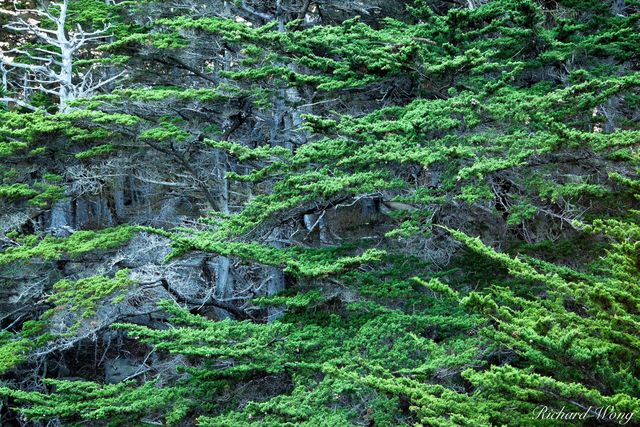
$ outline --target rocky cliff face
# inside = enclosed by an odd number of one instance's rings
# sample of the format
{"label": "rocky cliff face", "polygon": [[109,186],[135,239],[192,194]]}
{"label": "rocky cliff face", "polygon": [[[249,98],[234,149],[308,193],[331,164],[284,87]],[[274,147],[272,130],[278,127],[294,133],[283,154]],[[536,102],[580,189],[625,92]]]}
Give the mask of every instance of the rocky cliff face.
{"label": "rocky cliff face", "polygon": [[640,4],[636,1],[504,0],[442,1],[348,1],[318,0],[126,2],[66,0],[0,7],[0,101],[0,425],[170,425],[245,426],[539,425],[542,416],[571,408],[585,424],[614,422],[640,410],[638,373],[638,188]]}

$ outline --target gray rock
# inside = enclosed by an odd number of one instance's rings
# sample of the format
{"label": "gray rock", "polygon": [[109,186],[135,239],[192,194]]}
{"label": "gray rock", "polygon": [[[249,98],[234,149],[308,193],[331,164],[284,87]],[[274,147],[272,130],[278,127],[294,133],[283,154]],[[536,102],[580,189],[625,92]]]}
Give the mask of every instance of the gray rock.
{"label": "gray rock", "polygon": [[120,358],[116,359],[108,360],[105,363],[105,383],[111,384],[120,382],[128,378],[136,375],[143,371],[144,367],[140,365],[140,362],[132,359],[124,358]]}

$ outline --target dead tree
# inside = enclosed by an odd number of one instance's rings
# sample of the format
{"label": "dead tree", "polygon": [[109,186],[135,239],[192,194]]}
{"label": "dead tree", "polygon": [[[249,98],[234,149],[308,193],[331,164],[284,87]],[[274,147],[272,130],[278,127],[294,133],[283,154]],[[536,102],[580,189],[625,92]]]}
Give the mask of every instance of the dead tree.
{"label": "dead tree", "polygon": [[[68,111],[70,101],[89,96],[102,87],[113,82],[125,72],[101,80],[93,75],[98,65],[94,64],[83,70],[78,70],[74,65],[78,59],[80,50],[98,42],[106,41],[110,36],[110,24],[105,24],[104,28],[88,32],[77,23],[74,30],[68,31],[68,0],[57,3],[51,3],[47,9],[22,9],[11,12],[19,17],[3,27],[36,39],[46,47],[24,48],[17,47],[6,51],[0,51],[0,69],[4,93],[0,101],[10,104],[14,104],[33,110],[37,109],[28,101],[32,93],[42,92],[58,98],[59,111],[63,112]],[[24,62],[19,62],[16,58],[24,58]],[[43,25],[47,20],[51,25]]]}

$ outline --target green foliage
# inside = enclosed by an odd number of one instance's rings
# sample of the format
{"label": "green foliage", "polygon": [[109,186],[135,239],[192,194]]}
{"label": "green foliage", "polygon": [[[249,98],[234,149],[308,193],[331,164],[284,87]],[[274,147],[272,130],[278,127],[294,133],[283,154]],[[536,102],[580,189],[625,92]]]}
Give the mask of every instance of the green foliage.
{"label": "green foliage", "polygon": [[59,311],[63,310],[71,312],[85,318],[95,315],[98,305],[103,300],[128,287],[132,286],[135,282],[128,278],[129,270],[120,270],[115,275],[113,279],[101,276],[90,277],[77,280],[78,281],[62,280],[53,285],[53,294],[49,297],[48,301],[56,306],[54,310]]}
{"label": "green foliage", "polygon": [[311,292],[298,294],[294,296],[276,295],[277,296],[255,298],[253,301],[256,305],[262,306],[279,305],[284,305],[290,308],[303,308],[315,304],[324,300],[320,292],[316,291],[309,291]]}
{"label": "green foliage", "polygon": [[83,151],[74,155],[78,159],[88,159],[104,155],[109,154],[115,151],[116,148],[112,143],[105,144],[99,145],[88,150]]}
{"label": "green foliage", "polygon": [[12,334],[6,331],[2,331],[0,334],[0,374],[4,374],[8,370],[22,362],[26,359],[27,352],[32,347],[30,342],[27,338],[16,337]]}
{"label": "green foliage", "polygon": [[28,321],[23,323],[22,330],[18,333],[11,333],[5,330],[0,332],[0,374],[3,374],[26,360],[28,356],[28,352],[38,345],[42,345],[48,338],[48,336],[40,334],[45,327],[44,321]]}
{"label": "green foliage", "polygon": [[218,239],[217,233],[205,232],[195,233],[191,232],[186,236],[175,233],[168,233],[153,229],[143,228],[144,230],[160,234],[172,239],[174,248],[173,257],[179,256],[189,251],[194,250],[228,256],[232,256],[248,260],[256,261],[264,265],[279,266],[284,268],[284,272],[304,277],[320,277],[339,273],[362,264],[378,262],[385,251],[370,249],[359,255],[349,256],[340,256],[339,250],[333,249],[324,250],[320,249],[303,249],[295,247],[284,249],[279,249],[261,244],[233,242]]}
{"label": "green foliage", "polygon": [[101,386],[94,383],[83,381],[68,381],[48,379],[47,384],[55,387],[58,392],[54,395],[45,394],[37,392],[24,392],[0,387],[0,395],[7,396],[30,405],[21,409],[22,414],[34,419],[49,419],[56,417],[71,419],[79,419],[85,422],[95,422],[96,420],[109,419],[112,425],[137,425],[145,415],[160,411],[167,412],[166,421],[172,421],[172,411],[181,412],[187,401],[184,390],[178,387],[166,388],[158,388],[154,383],[150,382],[140,387],[133,387],[131,383],[123,383]]}
{"label": "green foliage", "polygon": [[135,228],[128,226],[120,226],[120,227],[95,231],[79,231],[66,238],[58,238],[47,236],[41,239],[33,235],[25,236],[19,240],[19,245],[8,248],[0,254],[0,266],[19,261],[25,261],[41,259],[48,260],[57,260],[64,256],[76,257],[97,250],[107,250],[117,248],[129,241],[133,236]]}
{"label": "green foliage", "polygon": [[182,142],[189,136],[188,132],[182,130],[177,126],[169,122],[165,122],[161,124],[161,127],[156,128],[147,130],[141,133],[139,137],[144,140],[145,139],[160,141],[170,140],[178,142]]}
{"label": "green foliage", "polygon": [[27,185],[25,184],[14,184],[10,185],[4,185],[0,187],[0,197],[8,199],[17,199],[30,198],[36,195],[38,192],[32,189]]}
{"label": "green foliage", "polygon": [[35,206],[41,207],[45,207],[50,205],[54,202],[59,200],[63,198],[65,189],[59,185],[52,185],[40,183],[37,183],[33,186],[38,189],[39,193],[28,202]]}
{"label": "green foliage", "polygon": [[227,96],[224,91],[225,87],[221,87],[214,89],[189,89],[169,87],[163,88],[156,87],[151,89],[121,89],[113,91],[112,94],[94,97],[93,100],[112,100],[120,98],[126,98],[139,101],[168,101],[173,99],[182,100],[195,100],[203,102],[209,102],[221,100],[225,100]]}
{"label": "green foliage", "polygon": [[[67,259],[124,245],[139,230],[165,237],[173,249],[170,260],[196,253],[220,255],[252,266],[251,271],[280,271],[285,277],[286,291],[273,296],[259,289],[223,321],[200,316],[207,304],[162,302],[159,307],[168,314],[167,327],[120,324],[113,326],[164,357],[180,356],[179,373],[153,372],[137,382],[104,385],[85,381],[44,380],[49,392],[2,387],[0,393],[27,418],[68,423],[135,425],[154,418],[168,424],[291,426],[377,425],[490,426],[563,425],[560,420],[535,420],[535,411],[542,406],[575,411],[608,406],[627,413],[640,411],[639,280],[640,276],[639,143],[640,72],[637,66],[640,4],[629,0],[620,14],[606,2],[494,0],[472,9],[415,1],[401,20],[371,16],[312,26],[295,19],[282,29],[276,21],[261,25],[164,7],[148,28],[118,16],[164,5],[126,2],[117,6],[86,0],[74,7],[73,21],[92,25],[117,20],[117,39],[100,51],[127,55],[139,49],[159,64],[187,56],[197,63],[202,45],[222,47],[233,60],[176,66],[191,76],[175,86],[133,85],[78,102],[70,113],[46,115],[42,112],[0,111],[0,154],[4,161],[0,198],[10,208],[42,209],[64,196],[66,166],[121,155],[122,147],[156,145],[188,171],[196,149],[206,170],[215,157],[217,170],[192,173],[189,182],[220,195],[225,207],[179,229],[165,229],[127,225],[95,231],[78,231],[65,238],[12,233],[0,253],[0,267]],[[123,269],[111,277],[87,275],[56,281],[47,302],[82,319],[90,317],[134,284]],[[0,332],[0,373],[20,365],[48,337],[39,335],[47,325],[25,323],[20,331]],[[318,233],[303,228],[307,214],[349,217],[353,230],[336,220]],[[56,154],[68,162],[58,170],[23,173],[27,162],[45,163]],[[267,145],[256,133],[267,116],[274,128],[292,123]],[[356,213],[362,199],[375,204],[375,214]],[[289,240],[272,236],[294,228]]]}

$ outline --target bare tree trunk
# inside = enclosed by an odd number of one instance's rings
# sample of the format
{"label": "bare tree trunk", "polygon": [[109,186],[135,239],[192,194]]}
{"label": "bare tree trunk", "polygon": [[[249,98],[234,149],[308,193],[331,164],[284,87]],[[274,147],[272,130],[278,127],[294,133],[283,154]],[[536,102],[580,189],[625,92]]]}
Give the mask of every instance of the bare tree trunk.
{"label": "bare tree trunk", "polygon": [[[286,125],[284,124],[285,108],[285,101],[287,97],[287,93],[284,89],[278,92],[274,105],[273,120],[271,128],[271,146],[282,146],[291,149],[291,144],[286,135]],[[267,296],[275,295],[281,292],[285,289],[284,273],[282,269],[277,267],[272,267],[270,270],[270,278],[267,287]],[[281,0],[276,0],[276,18],[278,21],[278,29],[281,33],[285,31],[284,17],[282,9]],[[275,228],[270,237],[273,246],[278,248],[282,247],[283,230],[279,227]],[[268,308],[268,316],[267,321],[272,322],[283,315],[284,311],[280,308],[274,307]]]}
{"label": "bare tree trunk", "polygon": [[[218,259],[216,279],[216,284],[215,295],[217,299],[224,301],[232,297],[233,291],[233,284],[230,275],[230,261],[228,257],[220,256]],[[229,184],[226,177],[227,169],[227,155],[219,149],[216,156],[216,160],[218,171],[218,179],[222,182],[219,207],[220,211],[226,215],[230,213],[229,206]],[[229,69],[231,59],[228,50],[225,50],[224,67],[225,71]]]}
{"label": "bare tree trunk", "polygon": [[[273,267],[269,269],[270,271],[270,277],[267,286],[267,295],[272,296],[284,291],[285,287],[285,279],[283,269],[278,267]],[[267,321],[270,323],[282,316],[284,313],[283,309],[276,307],[269,307]],[[271,236],[273,246],[280,249],[282,246],[281,240],[282,234],[282,229],[278,226],[273,232]]]}
{"label": "bare tree trunk", "polygon": [[[218,257],[215,295],[217,299],[224,301],[232,297],[233,293],[233,282],[230,273],[230,258],[223,256]],[[220,209],[222,213],[226,215],[230,213],[228,201],[229,197],[229,190],[228,181],[224,176],[226,173],[226,154],[222,153],[219,153],[218,160],[220,172],[222,176],[222,181]]]}
{"label": "bare tree trunk", "polygon": [[116,214],[116,219],[120,220],[124,218],[125,214],[125,179],[124,175],[120,175],[114,178],[114,184],[113,193],[115,216]]}
{"label": "bare tree trunk", "polygon": [[73,69],[73,53],[71,44],[67,38],[65,32],[65,27],[68,3],[66,0],[60,5],[61,9],[60,14],[56,22],[57,26],[56,36],[61,52],[60,84],[59,95],[59,107],[61,112],[66,112],[68,109],[68,102],[73,100],[74,96],[72,83]]}

